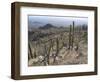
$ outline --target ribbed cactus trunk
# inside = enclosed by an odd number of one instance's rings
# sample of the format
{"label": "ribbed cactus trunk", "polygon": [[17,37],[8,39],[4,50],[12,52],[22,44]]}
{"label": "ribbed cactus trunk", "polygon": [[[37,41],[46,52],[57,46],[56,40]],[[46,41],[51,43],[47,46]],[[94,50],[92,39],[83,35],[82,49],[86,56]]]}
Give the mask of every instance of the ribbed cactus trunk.
{"label": "ribbed cactus trunk", "polygon": [[31,47],[29,42],[28,44],[29,48],[28,58],[31,59],[33,58]]}
{"label": "ribbed cactus trunk", "polygon": [[75,24],[73,20],[73,25],[72,36],[72,49],[74,45],[74,32]]}
{"label": "ribbed cactus trunk", "polygon": [[57,46],[56,50],[57,48],[56,55],[57,57],[59,50],[59,41],[57,37],[56,42],[57,44],[56,48]]}
{"label": "ribbed cactus trunk", "polygon": [[77,37],[76,44],[78,47],[79,41],[79,27],[77,27],[76,31],[77,29]]}
{"label": "ribbed cactus trunk", "polygon": [[45,48],[44,55],[45,53],[44,60],[44,65],[49,65],[49,62],[50,58],[49,60],[51,48],[53,47],[52,40],[49,41],[51,42],[47,44],[49,45],[44,44],[44,50]]}
{"label": "ribbed cactus trunk", "polygon": [[55,63],[56,59],[57,55],[58,57],[59,49],[59,41],[57,37],[56,40],[56,54],[55,54],[53,63]]}
{"label": "ribbed cactus trunk", "polygon": [[44,64],[46,67],[47,63],[47,48],[45,43],[44,45]]}
{"label": "ribbed cactus trunk", "polygon": [[50,58],[49,60],[50,54],[50,52],[53,44],[52,43],[52,38],[50,41],[49,47],[47,51],[48,51],[47,54],[47,63],[49,66],[49,62]]}
{"label": "ribbed cactus trunk", "polygon": [[71,42],[71,31],[72,25],[70,25],[69,34],[69,48],[70,50]]}
{"label": "ribbed cactus trunk", "polygon": [[79,48],[79,43],[81,40],[81,26],[79,26],[78,31],[78,46]]}

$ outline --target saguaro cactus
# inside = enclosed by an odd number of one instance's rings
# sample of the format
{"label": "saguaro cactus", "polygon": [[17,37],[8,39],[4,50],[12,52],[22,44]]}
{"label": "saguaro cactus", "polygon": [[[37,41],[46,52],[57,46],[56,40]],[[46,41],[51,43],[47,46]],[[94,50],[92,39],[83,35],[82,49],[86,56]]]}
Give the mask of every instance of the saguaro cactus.
{"label": "saguaro cactus", "polygon": [[52,46],[52,39],[50,39],[50,42],[47,55],[47,62],[49,65],[49,59],[50,61],[49,56],[50,58],[50,53]]}
{"label": "saguaro cactus", "polygon": [[59,49],[59,41],[57,37],[56,42],[56,50],[57,48],[56,53],[56,57],[58,55]]}
{"label": "saguaro cactus", "polygon": [[[44,44],[45,53],[44,51],[45,54],[44,59],[44,65],[49,65],[49,61],[50,53],[52,46],[52,39],[46,43],[48,43],[48,45]],[[50,43],[49,44],[49,42],[50,42]]]}
{"label": "saguaro cactus", "polygon": [[55,63],[56,59],[57,55],[58,57],[59,49],[59,41],[57,37],[56,40],[56,53],[55,54],[53,63]]}
{"label": "saguaro cactus", "polygon": [[46,67],[47,63],[47,47],[45,43],[44,45],[44,64]]}
{"label": "saguaro cactus", "polygon": [[74,32],[75,24],[73,20],[73,25],[72,36],[72,49],[74,45]]}
{"label": "saguaro cactus", "polygon": [[71,31],[72,25],[70,25],[69,34],[69,48],[70,50],[71,42]]}
{"label": "saguaro cactus", "polygon": [[28,44],[29,47],[28,58],[31,59],[33,58],[31,47],[29,42]]}

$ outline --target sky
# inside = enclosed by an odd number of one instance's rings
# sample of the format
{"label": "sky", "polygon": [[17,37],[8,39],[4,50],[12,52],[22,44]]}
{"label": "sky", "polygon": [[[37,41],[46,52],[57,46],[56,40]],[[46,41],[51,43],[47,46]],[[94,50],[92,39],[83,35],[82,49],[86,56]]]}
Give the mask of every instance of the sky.
{"label": "sky", "polygon": [[75,26],[76,25],[88,24],[88,18],[86,17],[74,17],[60,16],[44,16],[40,15],[42,16],[38,15],[37,16],[35,15],[32,15],[28,16],[28,24],[29,28],[37,28],[41,26],[43,26],[47,24],[51,24],[55,26],[60,27],[62,26],[65,27],[71,24],[72,24],[73,20],[75,22]]}

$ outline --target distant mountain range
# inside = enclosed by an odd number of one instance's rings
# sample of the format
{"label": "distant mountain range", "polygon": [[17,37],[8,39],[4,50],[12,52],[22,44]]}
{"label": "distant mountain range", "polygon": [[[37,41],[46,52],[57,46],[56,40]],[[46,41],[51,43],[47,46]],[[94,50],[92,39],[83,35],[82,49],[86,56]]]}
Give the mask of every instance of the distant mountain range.
{"label": "distant mountain range", "polygon": [[38,27],[40,28],[38,29],[47,29],[52,28],[56,28],[58,27],[51,25],[53,24],[47,24],[43,26]]}
{"label": "distant mountain range", "polygon": [[[31,22],[27,25],[29,25],[28,28],[29,31],[32,31],[34,29],[44,29],[57,28],[65,28],[65,26],[59,26],[49,23],[45,24],[40,22]],[[84,29],[86,27],[87,29],[87,24],[83,24],[83,27],[85,25]],[[67,25],[66,24],[66,26],[67,26]]]}

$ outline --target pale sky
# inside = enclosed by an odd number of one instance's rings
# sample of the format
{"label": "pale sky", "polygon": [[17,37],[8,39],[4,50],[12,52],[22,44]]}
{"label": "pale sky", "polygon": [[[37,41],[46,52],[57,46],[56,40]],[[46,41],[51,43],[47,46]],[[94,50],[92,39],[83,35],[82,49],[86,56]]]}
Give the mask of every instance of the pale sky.
{"label": "pale sky", "polygon": [[29,28],[35,28],[46,25],[47,24],[51,24],[58,27],[62,26],[65,27],[71,24],[72,24],[73,20],[75,22],[75,26],[76,25],[88,24],[88,18],[86,17],[69,17],[65,16],[67,17],[57,16],[40,16],[36,15],[38,16],[30,15],[32,16],[28,16],[28,22]]}

